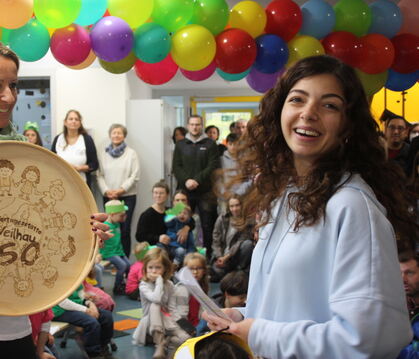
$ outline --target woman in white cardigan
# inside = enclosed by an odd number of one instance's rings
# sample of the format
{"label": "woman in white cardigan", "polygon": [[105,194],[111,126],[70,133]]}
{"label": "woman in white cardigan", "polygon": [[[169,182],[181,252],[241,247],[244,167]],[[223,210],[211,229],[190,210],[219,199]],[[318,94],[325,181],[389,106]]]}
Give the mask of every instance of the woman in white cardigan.
{"label": "woman in white cardigan", "polygon": [[100,190],[103,196],[104,203],[110,200],[115,199],[123,200],[128,208],[125,222],[121,224],[121,239],[124,251],[127,257],[130,257],[131,247],[131,225],[132,217],[136,203],[137,184],[139,179],[140,171],[140,167],[137,154],[134,150],[126,145],[125,140],[127,133],[126,127],[120,124],[112,124],[109,130],[109,136],[112,142],[99,155],[100,166],[97,177]]}

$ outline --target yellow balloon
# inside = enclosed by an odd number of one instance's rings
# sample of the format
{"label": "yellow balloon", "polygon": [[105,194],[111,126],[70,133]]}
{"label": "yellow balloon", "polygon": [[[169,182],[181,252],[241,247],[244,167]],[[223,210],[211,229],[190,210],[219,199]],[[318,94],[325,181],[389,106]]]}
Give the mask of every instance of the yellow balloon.
{"label": "yellow balloon", "polygon": [[198,71],[208,66],[214,59],[216,51],[216,43],[213,35],[209,30],[202,26],[198,25],[187,25],[176,32],[172,38],[172,43],[171,54],[174,61],[178,66],[186,70],[193,71]]}
{"label": "yellow balloon", "polygon": [[109,13],[113,16],[119,17],[124,20],[129,24],[131,28],[136,28],[144,23],[148,20],[152,13],[154,4],[154,0],[108,0],[108,7]]}
{"label": "yellow balloon", "polygon": [[47,28],[47,29],[49,33],[49,34],[51,38],[56,29],[54,28]]}
{"label": "yellow balloon", "polygon": [[78,70],[84,69],[88,67],[95,61],[96,57],[95,53],[91,50],[87,58],[81,63],[77,65],[71,66],[66,66],[71,69]]}
{"label": "yellow balloon", "polygon": [[305,35],[298,35],[288,42],[289,56],[288,63],[287,61],[286,67],[289,67],[299,60],[310,56],[321,55],[325,54],[324,48],[319,40],[313,37]]}
{"label": "yellow balloon", "polygon": [[33,12],[33,0],[0,0],[0,26],[9,29],[16,29],[21,27],[29,21],[32,16]]}
{"label": "yellow balloon", "polygon": [[234,6],[230,11],[229,24],[232,28],[238,28],[243,30],[247,32],[254,38],[264,33],[265,25],[266,27],[267,17],[264,9],[261,5],[254,1],[241,1]]}
{"label": "yellow balloon", "polygon": [[359,78],[364,88],[364,90],[367,96],[371,96],[382,89],[384,86],[387,80],[388,75],[388,71],[385,71],[381,73],[375,74],[368,74],[363,72],[358,69],[354,69]]}

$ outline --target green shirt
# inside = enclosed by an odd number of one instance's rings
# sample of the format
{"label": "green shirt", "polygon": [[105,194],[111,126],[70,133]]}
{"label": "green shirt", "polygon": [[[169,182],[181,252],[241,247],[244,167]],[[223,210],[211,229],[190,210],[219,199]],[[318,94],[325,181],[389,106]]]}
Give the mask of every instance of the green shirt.
{"label": "green shirt", "polygon": [[104,259],[114,256],[125,256],[125,254],[121,242],[121,232],[119,223],[111,223],[106,221],[105,223],[110,227],[110,232],[115,236],[106,240],[103,248],[100,249],[100,253]]}
{"label": "green shirt", "polygon": [[[83,289],[83,285],[81,285],[67,298],[70,300],[78,304],[83,305],[83,299],[79,297],[79,292]],[[53,314],[54,312],[54,317],[57,317],[61,315],[65,312],[65,309],[62,308],[58,305],[57,305],[52,308]]]}

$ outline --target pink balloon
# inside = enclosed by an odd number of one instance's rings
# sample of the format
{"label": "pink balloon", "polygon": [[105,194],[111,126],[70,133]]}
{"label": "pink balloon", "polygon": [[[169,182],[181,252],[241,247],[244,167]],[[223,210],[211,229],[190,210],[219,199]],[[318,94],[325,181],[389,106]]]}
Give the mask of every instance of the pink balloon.
{"label": "pink balloon", "polygon": [[76,24],[73,24],[63,28],[55,30],[51,38],[50,47],[53,55],[57,61],[67,66],[75,66],[81,63],[89,56],[91,49],[91,40],[88,31],[84,28]]}
{"label": "pink balloon", "polygon": [[173,61],[170,53],[165,59],[159,62],[155,63],[146,63],[138,59],[134,65],[134,68],[137,76],[143,81],[149,84],[154,85],[160,85],[165,83],[171,80],[175,75],[178,69],[178,65]]}
{"label": "pink balloon", "polygon": [[198,71],[189,71],[181,68],[180,70],[184,76],[190,80],[195,81],[202,81],[207,79],[212,76],[216,69],[216,65],[214,60],[212,63],[203,69]]}
{"label": "pink balloon", "polygon": [[403,21],[401,29],[400,28],[399,34],[404,33],[410,33],[419,36],[419,5],[417,0],[401,0],[398,4],[403,16]]}

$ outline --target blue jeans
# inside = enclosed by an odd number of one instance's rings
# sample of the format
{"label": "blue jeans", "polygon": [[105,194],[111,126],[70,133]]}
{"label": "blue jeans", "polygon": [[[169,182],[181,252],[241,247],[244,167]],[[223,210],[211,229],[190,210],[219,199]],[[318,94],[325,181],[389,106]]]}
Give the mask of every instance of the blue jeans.
{"label": "blue jeans", "polygon": [[62,314],[54,318],[56,320],[72,324],[83,328],[83,333],[82,335],[86,351],[90,356],[99,355],[101,352],[102,347],[108,344],[113,335],[113,321],[112,312],[98,308],[100,318],[96,319],[83,312],[75,311],[66,311]]}
{"label": "blue jeans", "polygon": [[[129,259],[131,252],[131,224],[134,211],[136,204],[136,195],[131,195],[129,196],[124,196],[117,199],[122,200],[126,203],[124,204],[128,206],[128,210],[126,212],[126,218],[125,222],[120,223],[121,231],[121,241],[125,254]],[[103,197],[104,204],[111,199]]]}
{"label": "blue jeans", "polygon": [[183,260],[187,251],[185,248],[181,247],[175,247],[164,244],[160,242],[155,245],[158,247],[164,249],[168,253],[169,257],[169,258],[173,260],[174,264],[181,266],[183,265]]}
{"label": "blue jeans", "polygon": [[113,256],[111,257],[105,258],[110,261],[117,269],[116,277],[115,279],[114,288],[117,288],[121,286],[124,282],[124,274],[125,272],[127,276],[128,275],[130,267],[130,263],[127,257],[125,256]]}

